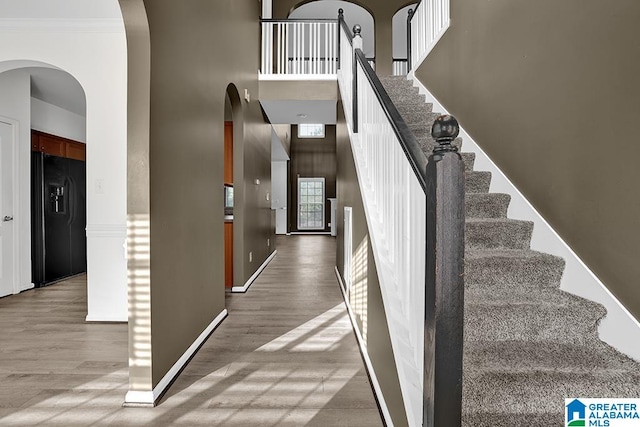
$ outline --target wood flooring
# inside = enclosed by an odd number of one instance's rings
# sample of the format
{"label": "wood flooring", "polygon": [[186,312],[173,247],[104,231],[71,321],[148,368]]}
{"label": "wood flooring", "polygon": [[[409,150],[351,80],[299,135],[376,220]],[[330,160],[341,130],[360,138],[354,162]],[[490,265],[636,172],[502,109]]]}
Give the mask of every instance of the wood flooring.
{"label": "wood flooring", "polygon": [[78,277],[47,287],[0,299],[0,426],[363,426],[382,426],[380,417],[333,271],[335,260],[335,239],[328,236],[278,236],[277,243],[278,254],[246,294],[227,294],[228,317],[197,353],[155,408],[122,408],[128,382],[127,353],[127,326],[123,324],[86,324],[86,278]]}

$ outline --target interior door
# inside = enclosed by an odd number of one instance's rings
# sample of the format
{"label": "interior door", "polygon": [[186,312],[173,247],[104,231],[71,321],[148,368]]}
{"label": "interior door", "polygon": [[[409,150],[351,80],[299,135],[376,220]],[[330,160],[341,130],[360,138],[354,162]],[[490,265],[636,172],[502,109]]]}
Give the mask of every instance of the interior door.
{"label": "interior door", "polygon": [[14,144],[13,125],[5,122],[0,119],[0,231],[0,297],[14,293],[14,238],[13,203],[13,176],[14,172],[13,157]]}
{"label": "interior door", "polygon": [[325,209],[325,178],[298,178],[298,230],[323,230],[325,221],[324,217]]}

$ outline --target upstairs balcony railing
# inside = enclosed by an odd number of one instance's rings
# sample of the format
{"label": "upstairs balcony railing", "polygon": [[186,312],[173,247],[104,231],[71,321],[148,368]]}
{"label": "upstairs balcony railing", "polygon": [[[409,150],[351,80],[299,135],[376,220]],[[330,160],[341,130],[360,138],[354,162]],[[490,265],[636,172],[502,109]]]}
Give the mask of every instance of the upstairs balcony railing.
{"label": "upstairs balcony railing", "polygon": [[336,75],[338,63],[338,20],[273,20],[261,20],[262,30],[262,50],[261,75]]}
{"label": "upstairs balcony railing", "polygon": [[422,62],[450,26],[450,0],[420,0],[417,5],[415,11],[410,9],[408,15],[408,27],[407,25],[408,37],[407,46],[408,70],[411,71]]}
{"label": "upstairs balcony railing", "polygon": [[[261,67],[260,72],[262,77],[285,77],[300,76],[304,78],[336,78],[339,60],[340,36],[338,29],[338,19],[287,19],[283,20],[271,19],[261,19],[262,34]],[[375,58],[368,58],[370,65],[375,69]]]}

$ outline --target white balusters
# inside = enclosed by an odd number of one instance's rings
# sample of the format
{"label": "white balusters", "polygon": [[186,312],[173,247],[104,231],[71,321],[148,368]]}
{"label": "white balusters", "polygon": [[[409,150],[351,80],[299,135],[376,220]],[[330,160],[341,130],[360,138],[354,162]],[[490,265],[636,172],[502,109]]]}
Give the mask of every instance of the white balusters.
{"label": "white balusters", "polygon": [[337,70],[337,21],[281,21],[270,20],[262,22],[262,46],[261,75],[335,75]]}
{"label": "white balusters", "polygon": [[[378,270],[379,278],[400,385],[410,426],[422,426],[422,388],[426,239],[426,195],[411,167],[397,136],[359,61],[357,67],[357,134],[352,134],[351,141],[368,223],[370,237]],[[341,42],[341,69],[338,77],[348,125],[352,127],[351,98],[353,49],[345,39]]]}
{"label": "white balusters", "polygon": [[412,68],[415,69],[425,58],[448,28],[450,24],[450,7],[449,0],[423,0],[417,8],[411,21],[411,60]]}
{"label": "white balusters", "polygon": [[408,63],[406,59],[395,59],[394,57],[393,62],[393,67],[392,71],[394,76],[399,76],[406,75],[408,71],[407,68]]}

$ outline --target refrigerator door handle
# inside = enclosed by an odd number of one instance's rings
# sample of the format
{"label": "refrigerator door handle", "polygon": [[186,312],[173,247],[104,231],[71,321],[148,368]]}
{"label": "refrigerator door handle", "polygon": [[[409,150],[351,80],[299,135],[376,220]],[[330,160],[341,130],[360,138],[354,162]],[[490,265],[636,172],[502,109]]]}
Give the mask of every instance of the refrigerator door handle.
{"label": "refrigerator door handle", "polygon": [[75,193],[76,188],[75,187],[75,183],[73,178],[70,175],[67,179],[68,191],[68,198],[69,216],[67,222],[68,225],[71,225],[75,221],[76,213],[75,211],[76,207],[76,199],[77,195]]}

